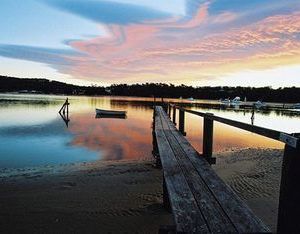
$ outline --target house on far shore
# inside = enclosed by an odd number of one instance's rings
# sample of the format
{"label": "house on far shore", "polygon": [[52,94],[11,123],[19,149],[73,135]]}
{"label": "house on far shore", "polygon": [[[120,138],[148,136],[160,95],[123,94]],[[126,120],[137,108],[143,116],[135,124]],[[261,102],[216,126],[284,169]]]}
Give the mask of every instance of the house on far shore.
{"label": "house on far shore", "polygon": [[23,94],[42,94],[42,92],[41,91],[31,90],[21,90],[16,93]]}

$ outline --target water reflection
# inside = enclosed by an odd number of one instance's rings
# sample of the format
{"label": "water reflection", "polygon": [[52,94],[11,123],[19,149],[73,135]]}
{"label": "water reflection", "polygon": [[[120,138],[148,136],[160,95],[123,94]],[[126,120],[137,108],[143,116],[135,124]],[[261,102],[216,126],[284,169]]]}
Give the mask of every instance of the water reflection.
{"label": "water reflection", "polygon": [[59,114],[64,122],[65,122],[66,126],[68,127],[70,121],[69,116],[69,112],[65,113],[64,113],[59,112]]}
{"label": "water reflection", "polygon": [[[89,161],[94,160],[122,160],[133,159],[138,160],[152,158],[152,136],[151,131],[153,98],[113,97],[70,97],[70,111],[68,116],[61,116],[57,113],[65,100],[65,96],[27,95],[0,95],[0,168],[9,167],[21,167]],[[184,100],[183,104],[192,109],[213,113],[217,115],[253,124],[286,132],[300,132],[300,121],[299,114],[265,110],[254,111],[250,109],[218,108],[214,105],[209,109],[206,101],[197,101],[191,104]],[[214,134],[214,150],[219,151],[239,147],[263,147],[280,148],[284,146],[276,141],[221,124],[215,123]],[[202,118],[186,113],[186,127],[187,137],[196,148],[201,152],[202,144]],[[121,109],[127,111],[127,119],[111,118],[95,118],[95,108],[108,109]]]}
{"label": "water reflection", "polygon": [[151,157],[151,136],[150,132],[151,122],[151,116],[152,112],[151,109],[145,109],[143,116],[140,115],[136,117],[134,115],[134,110],[128,109],[128,119],[109,118],[97,119],[91,119],[89,113],[83,114],[77,114],[72,117],[72,123],[69,128],[70,132],[74,135],[74,137],[70,144],[77,146],[86,147],[92,150],[102,152],[102,160],[142,159]]}

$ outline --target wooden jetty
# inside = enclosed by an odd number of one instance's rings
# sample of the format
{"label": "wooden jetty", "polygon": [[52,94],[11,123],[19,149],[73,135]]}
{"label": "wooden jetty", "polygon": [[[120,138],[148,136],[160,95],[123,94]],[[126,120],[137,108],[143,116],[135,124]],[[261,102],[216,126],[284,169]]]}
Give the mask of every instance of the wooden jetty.
{"label": "wooden jetty", "polygon": [[[298,135],[293,135],[259,127],[216,116],[212,114],[193,111],[171,104],[165,104],[162,106],[154,106],[154,126],[153,130],[154,144],[154,154],[158,155],[157,160],[161,164],[163,171],[164,206],[173,213],[175,227],[170,228],[176,233],[226,233],[230,232],[241,233],[254,233],[269,232],[268,228],[247,206],[218,176],[209,165],[215,163],[215,159],[212,156],[213,134],[213,123],[216,121],[249,131],[274,139],[284,142],[286,144],[283,162],[282,179],[280,193],[280,200],[278,220],[278,233],[292,233],[300,231],[300,225],[297,221],[300,208],[299,197],[300,199],[300,186],[297,179],[300,174],[300,151]],[[204,118],[203,144],[203,152],[201,156],[186,139],[184,130],[185,124],[185,111],[200,116]],[[176,110],[179,110],[179,130],[176,129]],[[161,233],[169,233],[171,229],[162,227]],[[172,113],[173,120],[170,119]]]}

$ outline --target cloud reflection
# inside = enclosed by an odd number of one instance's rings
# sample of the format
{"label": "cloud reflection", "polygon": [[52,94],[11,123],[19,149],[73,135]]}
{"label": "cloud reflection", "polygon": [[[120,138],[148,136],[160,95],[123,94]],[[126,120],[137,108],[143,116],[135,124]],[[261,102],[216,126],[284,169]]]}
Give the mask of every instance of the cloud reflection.
{"label": "cloud reflection", "polygon": [[152,143],[151,126],[151,115],[149,112],[149,119],[129,117],[128,119],[110,119],[106,118],[98,119],[94,118],[92,119],[90,114],[76,114],[76,116],[72,116],[72,120],[70,125],[69,130],[74,136],[71,142],[71,144],[76,146],[85,147],[91,150],[101,152],[102,160],[134,160],[151,158]]}

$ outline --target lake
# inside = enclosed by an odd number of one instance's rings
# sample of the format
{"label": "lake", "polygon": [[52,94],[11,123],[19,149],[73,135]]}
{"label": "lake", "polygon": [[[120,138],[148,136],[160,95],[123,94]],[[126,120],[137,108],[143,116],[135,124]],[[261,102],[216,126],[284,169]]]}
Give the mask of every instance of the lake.
{"label": "lake", "polygon": [[[67,97],[62,96],[40,95],[24,95],[0,94],[0,168],[18,168],[86,162],[98,160],[106,161],[111,160],[143,160],[152,158],[152,108],[153,98],[113,97],[91,97],[75,96],[69,97],[70,109],[68,127],[58,111]],[[214,152],[239,148],[256,147],[263,148],[284,148],[282,143],[222,124],[215,123],[214,134]],[[254,124],[265,127],[290,133],[295,132],[300,132],[300,115],[291,115],[278,111],[264,112],[259,110],[255,115]],[[202,118],[186,113],[186,127],[187,137],[194,146],[201,152],[202,144]],[[196,107],[190,109],[212,113],[216,115],[241,121],[251,124],[251,110],[227,109],[213,109]],[[95,108],[126,110],[128,114],[126,119],[103,118],[95,118]],[[211,101],[197,100],[196,103],[206,103]]]}

